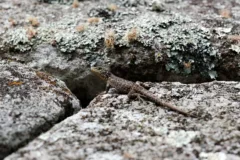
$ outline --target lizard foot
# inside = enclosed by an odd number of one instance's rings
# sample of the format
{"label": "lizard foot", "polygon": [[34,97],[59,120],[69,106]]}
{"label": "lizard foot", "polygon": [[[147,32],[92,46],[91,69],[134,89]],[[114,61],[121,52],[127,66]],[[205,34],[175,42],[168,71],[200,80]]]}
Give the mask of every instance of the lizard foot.
{"label": "lizard foot", "polygon": [[[142,95],[138,93],[132,93],[130,92],[128,94],[129,99],[136,99],[143,103],[145,102],[144,99],[143,99],[145,96]],[[143,97],[143,98],[142,97]]]}
{"label": "lizard foot", "polygon": [[118,92],[115,88],[111,88],[107,91],[105,92],[107,93],[114,94],[118,94]]}

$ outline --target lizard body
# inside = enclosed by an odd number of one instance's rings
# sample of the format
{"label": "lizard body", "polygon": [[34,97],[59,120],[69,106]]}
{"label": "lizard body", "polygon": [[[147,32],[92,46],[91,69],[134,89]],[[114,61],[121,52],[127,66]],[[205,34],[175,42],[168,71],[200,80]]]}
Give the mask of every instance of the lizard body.
{"label": "lizard body", "polygon": [[177,108],[176,106],[172,105],[169,103],[162,101],[156,96],[151,92],[146,89],[140,84],[135,83],[116,76],[111,73],[106,69],[101,67],[92,67],[91,70],[93,73],[102,79],[107,82],[107,89],[110,86],[116,89],[119,93],[128,94],[129,99],[130,98],[135,97],[142,96],[148,100],[149,100],[161,106],[165,107],[182,114],[186,116],[191,116],[190,114],[184,111]]}

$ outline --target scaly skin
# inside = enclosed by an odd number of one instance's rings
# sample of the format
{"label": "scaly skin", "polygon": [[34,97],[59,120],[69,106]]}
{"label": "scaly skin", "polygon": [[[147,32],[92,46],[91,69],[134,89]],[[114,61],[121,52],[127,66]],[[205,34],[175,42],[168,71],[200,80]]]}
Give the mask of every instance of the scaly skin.
{"label": "scaly skin", "polygon": [[119,93],[128,94],[129,98],[138,97],[136,96],[141,96],[159,105],[170,109],[186,116],[193,116],[188,113],[179,109],[175,106],[171,105],[170,103],[164,102],[159,99],[152,93],[140,85],[131,81],[126,80],[116,76],[111,73],[106,69],[101,67],[92,67],[91,70],[92,72],[103,80],[107,82],[107,85],[109,85],[117,90]]}

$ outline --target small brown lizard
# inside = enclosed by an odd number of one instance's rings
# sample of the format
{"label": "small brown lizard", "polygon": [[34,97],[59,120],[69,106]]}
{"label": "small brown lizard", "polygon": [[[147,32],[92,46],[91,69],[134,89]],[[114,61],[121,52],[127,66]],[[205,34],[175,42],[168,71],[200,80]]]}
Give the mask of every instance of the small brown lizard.
{"label": "small brown lizard", "polygon": [[110,72],[105,68],[101,67],[91,67],[91,72],[98,76],[99,77],[103,80],[107,82],[107,90],[111,87],[115,88],[119,93],[128,94],[128,97],[131,98],[135,98],[141,96],[148,100],[149,100],[157,104],[170,109],[177,112],[182,114],[186,116],[193,116],[186,112],[181,110],[174,106],[169,103],[159,100],[153,93],[147,90],[145,85],[143,83],[139,82],[134,83],[134,82],[126,80],[122,78],[116,76]]}

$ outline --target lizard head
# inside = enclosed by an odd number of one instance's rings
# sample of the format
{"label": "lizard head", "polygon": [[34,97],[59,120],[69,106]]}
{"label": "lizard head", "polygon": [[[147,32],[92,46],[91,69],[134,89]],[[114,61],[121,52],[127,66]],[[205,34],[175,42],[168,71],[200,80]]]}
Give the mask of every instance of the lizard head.
{"label": "lizard head", "polygon": [[99,77],[103,80],[107,81],[110,76],[111,76],[111,74],[108,70],[107,68],[101,67],[91,67],[91,72]]}

